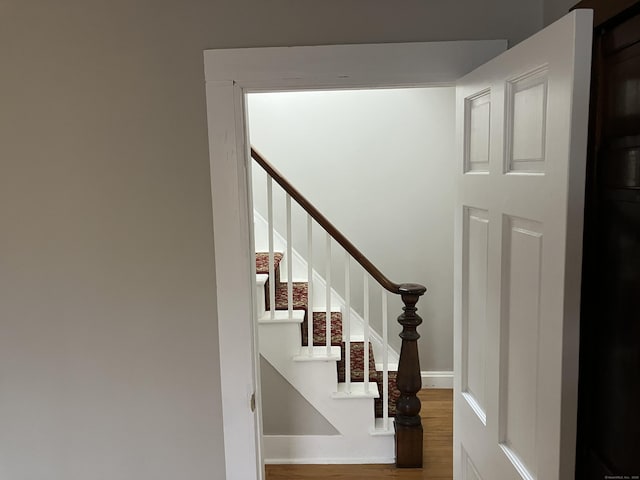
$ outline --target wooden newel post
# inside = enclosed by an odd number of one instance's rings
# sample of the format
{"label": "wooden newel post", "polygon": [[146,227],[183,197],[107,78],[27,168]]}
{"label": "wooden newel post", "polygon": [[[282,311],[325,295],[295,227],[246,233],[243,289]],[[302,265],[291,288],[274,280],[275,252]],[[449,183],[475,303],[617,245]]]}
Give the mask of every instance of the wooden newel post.
{"label": "wooden newel post", "polygon": [[399,291],[404,305],[403,312],[398,318],[398,322],[402,325],[403,329],[400,335],[402,341],[397,378],[397,387],[400,392],[400,396],[396,403],[395,434],[396,466],[400,468],[421,468],[423,464],[423,430],[419,413],[421,408],[421,403],[416,394],[421,388],[421,377],[417,341],[420,337],[416,329],[422,322],[415,306],[419,299],[427,290],[424,286],[417,284],[401,284]]}

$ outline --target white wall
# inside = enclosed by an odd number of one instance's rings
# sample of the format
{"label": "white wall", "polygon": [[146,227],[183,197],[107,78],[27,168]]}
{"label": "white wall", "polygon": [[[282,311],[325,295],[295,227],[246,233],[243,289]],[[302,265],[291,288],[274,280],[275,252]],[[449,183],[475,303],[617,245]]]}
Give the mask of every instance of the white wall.
{"label": "white wall", "polygon": [[[270,161],[373,262],[393,281],[424,283],[430,290],[418,305],[425,322],[421,328],[421,366],[423,370],[452,370],[452,306],[453,204],[454,88],[445,88],[251,94],[248,102],[251,143]],[[297,250],[306,257],[306,217],[302,210],[294,209],[294,243]],[[258,211],[266,217],[265,177],[259,166],[254,169],[254,202]],[[390,341],[399,349],[399,327],[394,319],[401,313],[401,303],[397,300],[390,302]],[[344,291],[342,250],[334,247],[333,284],[340,292]],[[324,235],[317,227],[314,252],[314,264],[320,272],[324,272]],[[354,307],[362,313],[361,272],[353,268],[352,283]],[[278,206],[276,224],[278,231],[284,232],[284,198],[278,190],[274,198]],[[379,312],[378,289],[372,289],[373,313]],[[380,329],[380,321],[374,319],[374,324]]]}
{"label": "white wall", "polygon": [[516,42],[541,27],[542,2],[504,0],[447,2],[403,1],[402,8],[386,0],[321,1],[279,0],[181,0],[110,0],[7,0],[0,3],[0,98],[0,381],[0,479],[83,480],[101,478],[148,480],[222,478],[224,474],[217,341],[217,329],[202,51],[207,48],[502,38]]}

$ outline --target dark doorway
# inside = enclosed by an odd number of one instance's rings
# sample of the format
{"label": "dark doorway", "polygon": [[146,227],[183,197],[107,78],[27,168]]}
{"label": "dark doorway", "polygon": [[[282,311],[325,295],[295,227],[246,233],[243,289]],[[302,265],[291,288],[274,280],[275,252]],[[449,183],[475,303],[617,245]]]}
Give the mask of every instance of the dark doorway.
{"label": "dark doorway", "polygon": [[589,152],[586,196],[581,334],[578,444],[576,480],[602,480],[606,478],[639,478],[640,472],[640,2],[602,0],[581,2],[578,7],[595,8],[594,53]]}

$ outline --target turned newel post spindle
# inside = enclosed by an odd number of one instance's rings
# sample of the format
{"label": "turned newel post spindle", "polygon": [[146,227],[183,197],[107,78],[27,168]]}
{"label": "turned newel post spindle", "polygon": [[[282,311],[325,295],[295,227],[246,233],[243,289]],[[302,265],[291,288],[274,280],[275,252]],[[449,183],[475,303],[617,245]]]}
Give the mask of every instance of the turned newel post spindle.
{"label": "turned newel post spindle", "polygon": [[402,341],[397,377],[397,387],[400,392],[400,396],[396,404],[395,428],[396,432],[396,466],[403,468],[422,468],[423,444],[423,430],[419,414],[421,406],[420,400],[416,394],[421,388],[421,377],[417,341],[420,337],[416,329],[422,322],[421,317],[416,313],[417,309],[415,306],[419,299],[427,290],[424,286],[417,284],[401,284],[399,290],[404,305],[402,314],[398,317],[398,321],[403,328],[400,334]]}

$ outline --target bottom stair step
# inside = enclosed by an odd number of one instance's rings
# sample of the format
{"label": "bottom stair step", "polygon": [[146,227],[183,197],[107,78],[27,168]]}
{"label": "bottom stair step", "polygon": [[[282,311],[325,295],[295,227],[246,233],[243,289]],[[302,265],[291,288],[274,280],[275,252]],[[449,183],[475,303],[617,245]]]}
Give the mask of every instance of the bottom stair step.
{"label": "bottom stair step", "polygon": [[370,434],[376,436],[395,436],[395,430],[394,426],[395,418],[390,416],[387,420],[386,428],[383,418],[376,418],[375,420],[374,427],[370,430]]}

